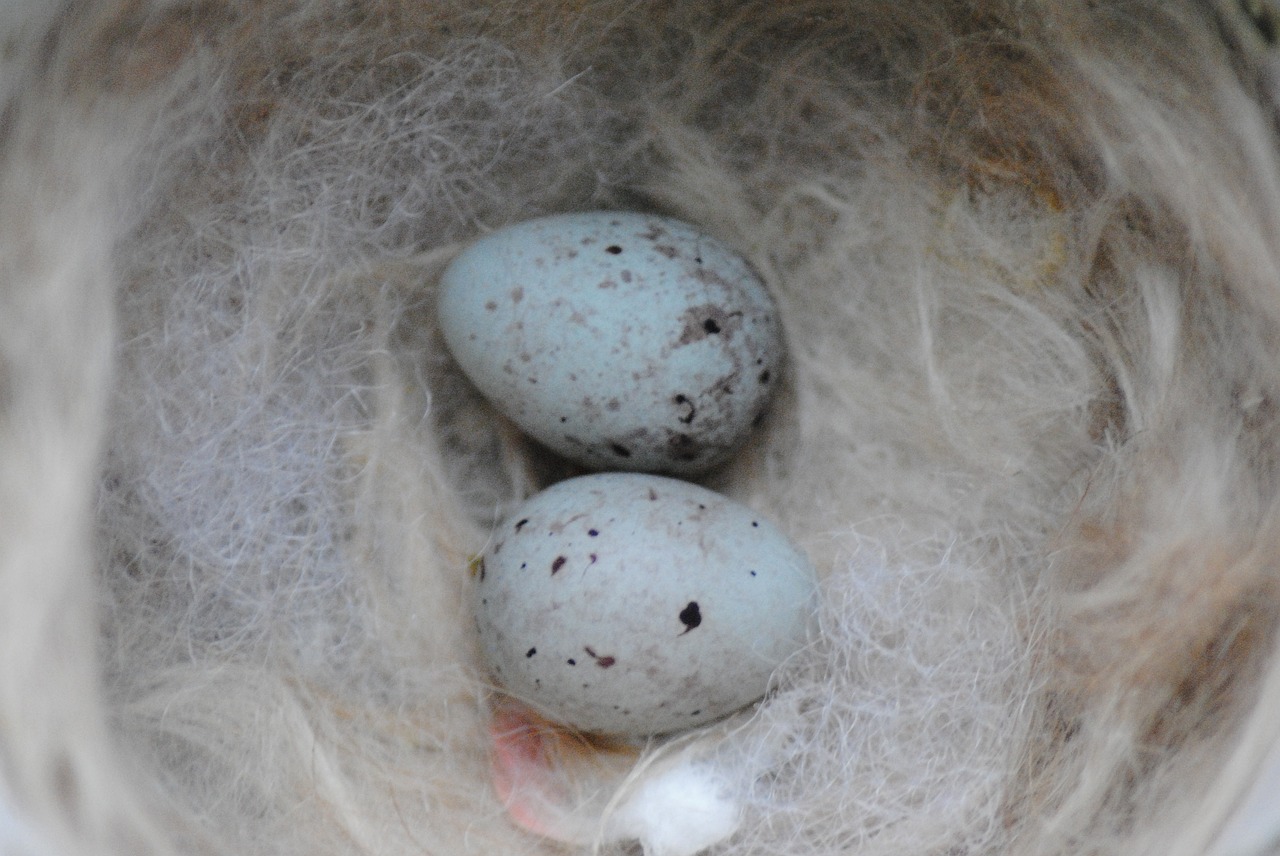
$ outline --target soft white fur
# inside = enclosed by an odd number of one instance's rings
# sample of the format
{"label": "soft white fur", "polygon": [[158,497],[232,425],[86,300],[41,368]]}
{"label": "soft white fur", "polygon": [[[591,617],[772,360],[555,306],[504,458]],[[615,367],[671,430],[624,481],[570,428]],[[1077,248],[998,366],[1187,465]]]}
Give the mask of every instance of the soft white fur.
{"label": "soft white fur", "polygon": [[0,852],[20,854],[520,854],[558,851],[509,822],[489,783],[487,722],[494,691],[470,636],[468,562],[507,507],[571,470],[521,437],[469,388],[442,348],[432,309],[434,278],[469,237],[539,213],[609,207],[654,209],[690,220],[741,249],[778,297],[789,344],[788,370],[770,418],[738,459],[705,481],[777,520],[822,570],[819,639],[782,667],[758,710],[643,753],[633,766],[565,766],[558,781],[579,800],[587,850],[756,854],[1262,854],[1278,840],[1266,811],[1264,762],[1280,734],[1280,579],[1280,163],[1275,110],[1274,10],[1266,2],[621,2],[450,3],[446,0],[32,1],[0,5]]}

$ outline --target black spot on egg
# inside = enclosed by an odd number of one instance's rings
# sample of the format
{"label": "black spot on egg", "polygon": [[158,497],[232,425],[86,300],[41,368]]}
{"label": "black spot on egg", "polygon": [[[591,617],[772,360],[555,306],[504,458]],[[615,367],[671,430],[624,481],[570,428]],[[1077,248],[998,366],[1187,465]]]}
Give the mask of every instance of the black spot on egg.
{"label": "black spot on egg", "polygon": [[524,526],[528,524],[529,520],[528,518],[524,518],[515,523],[514,528],[516,532],[519,532]]}
{"label": "black spot on egg", "polygon": [[682,408],[686,408],[684,413],[678,416],[678,421],[687,425],[693,422],[696,415],[696,407],[690,399],[685,394],[676,394],[673,399],[674,403]]}
{"label": "black spot on egg", "polygon": [[557,556],[551,565],[551,574],[554,575],[563,567],[567,560],[565,556]]}
{"label": "black spot on egg", "polygon": [[588,530],[589,537],[596,537],[599,535],[599,531],[593,528]]}
{"label": "black spot on egg", "polygon": [[631,455],[631,450],[621,444],[615,442],[610,444],[611,451],[616,455],[623,458],[629,458]]}
{"label": "black spot on egg", "polygon": [[679,619],[686,628],[685,634],[696,628],[701,624],[702,618],[699,605],[696,601],[690,601],[679,614]]}
{"label": "black spot on egg", "polygon": [[719,324],[715,319],[710,318],[703,321],[703,328],[706,333],[711,334],[717,334],[721,332],[721,328]]}
{"label": "black spot on egg", "polygon": [[617,255],[622,254],[623,250],[621,246],[614,244],[606,247],[605,250],[608,253],[612,255]]}
{"label": "black spot on egg", "polygon": [[526,658],[531,658],[536,655],[537,651],[536,647],[531,647],[525,654]]}
{"label": "black spot on egg", "polygon": [[576,666],[576,660],[572,658],[570,658],[566,661],[568,665],[572,666]]}

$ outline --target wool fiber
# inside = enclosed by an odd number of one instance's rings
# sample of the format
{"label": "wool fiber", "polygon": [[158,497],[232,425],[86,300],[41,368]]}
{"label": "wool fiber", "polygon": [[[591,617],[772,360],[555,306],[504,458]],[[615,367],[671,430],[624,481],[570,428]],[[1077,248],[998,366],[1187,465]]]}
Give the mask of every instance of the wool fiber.
{"label": "wool fiber", "polygon": [[[1277,125],[1280,13],[1271,3],[1198,0],[701,0],[356,0],[35,0],[0,6],[0,697],[0,852],[31,856],[645,853],[649,856],[870,856],[1263,855],[1280,847],[1272,793],[1280,735],[1280,132]],[[814,641],[778,668],[760,705],[693,733],[622,748],[539,727],[527,733],[539,790],[525,807],[505,805],[495,787],[495,726],[507,708],[474,643],[468,566],[507,509],[576,470],[521,435],[467,383],[444,349],[433,306],[440,270],[473,237],[537,215],[605,208],[651,211],[686,219],[739,249],[779,302],[789,354],[775,403],[746,449],[703,481],[775,520],[811,556],[822,581]]]}

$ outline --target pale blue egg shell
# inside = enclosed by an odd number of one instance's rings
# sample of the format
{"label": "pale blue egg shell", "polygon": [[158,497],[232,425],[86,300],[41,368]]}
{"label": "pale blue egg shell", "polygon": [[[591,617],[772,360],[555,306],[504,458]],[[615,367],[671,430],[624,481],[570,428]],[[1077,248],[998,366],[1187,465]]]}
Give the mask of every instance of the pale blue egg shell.
{"label": "pale blue egg shell", "polygon": [[587,732],[633,737],[670,732],[703,724],[742,708],[763,696],[774,668],[808,641],[816,598],[815,571],[807,559],[778,529],[744,506],[695,484],[647,474],[605,473],[563,481],[529,499],[498,528],[481,560],[476,587],[476,618],[482,648],[501,685],[548,717]]}
{"label": "pale blue egg shell", "polygon": [[550,216],[503,228],[475,242],[451,263],[440,281],[439,318],[445,340],[456,361],[478,389],[525,432],[557,452],[588,467],[693,475],[720,464],[740,445],[763,412],[778,377],[783,348],[776,307],[765,286],[743,258],[724,243],[671,218],[634,213],[597,212]]}

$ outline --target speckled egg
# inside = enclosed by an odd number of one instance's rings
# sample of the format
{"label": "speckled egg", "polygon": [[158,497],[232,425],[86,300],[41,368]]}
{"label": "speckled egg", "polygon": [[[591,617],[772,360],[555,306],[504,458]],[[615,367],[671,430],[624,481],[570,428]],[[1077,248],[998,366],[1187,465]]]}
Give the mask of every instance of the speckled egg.
{"label": "speckled egg", "polygon": [[816,598],[815,571],[804,555],[776,528],[742,505],[694,484],[647,474],[607,472],[563,481],[527,500],[496,532],[476,567],[476,617],[482,647],[499,682],[512,694],[551,718],[584,731],[620,736],[660,734],[702,724],[743,707],[764,695],[772,670],[807,641]]}
{"label": "speckled egg", "polygon": [[726,459],[760,418],[778,376],[783,350],[776,306],[762,282],[744,259],[726,244],[679,221],[646,214],[596,212],[543,217],[496,231],[469,246],[448,266],[440,281],[439,316],[444,338],[455,359],[478,389],[525,432],[564,456],[593,469],[630,470],[686,475],[702,472]]}

